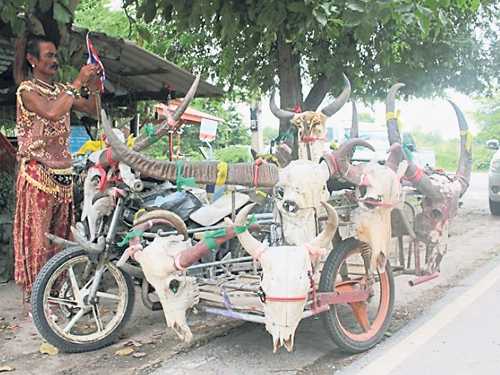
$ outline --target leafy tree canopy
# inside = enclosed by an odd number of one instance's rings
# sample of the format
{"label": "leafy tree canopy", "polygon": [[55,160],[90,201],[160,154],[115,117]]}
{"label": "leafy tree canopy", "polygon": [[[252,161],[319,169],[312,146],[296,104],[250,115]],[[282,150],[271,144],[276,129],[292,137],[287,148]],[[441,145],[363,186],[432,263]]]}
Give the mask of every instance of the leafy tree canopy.
{"label": "leafy tree canopy", "polygon": [[[340,72],[345,72],[351,81],[356,97],[368,101],[385,98],[388,88],[398,80],[407,84],[403,95],[430,96],[450,87],[465,93],[483,91],[491,82],[491,77],[497,76],[497,56],[495,52],[499,47],[497,31],[494,26],[498,11],[496,1],[482,0],[378,0],[347,0],[336,2],[320,0],[249,0],[243,1],[201,0],[124,0],[124,5],[134,9],[139,17],[151,24],[150,33],[159,53],[191,70],[200,70],[218,83],[227,87],[230,93],[253,96],[268,92],[279,85],[282,107],[289,108],[299,105],[304,109],[315,109],[328,91],[337,95],[341,88]],[[307,98],[302,98],[302,84],[313,86]]]}
{"label": "leafy tree canopy", "polygon": [[475,102],[477,105],[477,110],[471,113],[471,114],[480,131],[476,137],[479,142],[483,143],[490,139],[500,139],[500,92],[495,92],[492,96],[486,97],[480,97],[476,98]]}

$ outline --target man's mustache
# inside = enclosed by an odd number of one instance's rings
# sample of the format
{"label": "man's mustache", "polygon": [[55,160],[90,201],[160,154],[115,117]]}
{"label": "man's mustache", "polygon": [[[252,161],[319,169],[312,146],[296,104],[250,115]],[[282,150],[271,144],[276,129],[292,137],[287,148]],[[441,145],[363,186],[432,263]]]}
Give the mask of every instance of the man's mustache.
{"label": "man's mustache", "polygon": [[56,62],[56,64],[51,65],[51,69],[56,70],[60,67],[59,66]]}

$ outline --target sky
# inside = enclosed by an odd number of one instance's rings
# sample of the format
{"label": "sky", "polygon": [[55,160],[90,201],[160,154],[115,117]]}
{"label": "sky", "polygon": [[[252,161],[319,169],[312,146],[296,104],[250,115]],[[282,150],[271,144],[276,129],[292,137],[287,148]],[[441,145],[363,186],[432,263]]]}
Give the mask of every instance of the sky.
{"label": "sky", "polygon": [[[424,132],[431,132],[438,129],[444,140],[459,138],[459,131],[457,118],[453,108],[447,100],[443,99],[413,99],[406,101],[396,98],[396,110],[401,110],[400,119],[403,124],[403,130],[410,132],[419,127]],[[451,90],[447,92],[448,98],[454,102],[461,110],[464,114],[470,130],[473,135],[477,135],[477,128],[472,118],[467,112],[474,111],[474,103],[472,99],[467,96]],[[376,125],[385,123],[385,103],[380,102],[374,105],[373,109],[357,103],[357,109],[358,113],[370,113],[375,120]],[[263,98],[261,107],[262,109],[262,116],[261,116],[263,127],[268,126],[275,128],[279,128],[279,122],[270,111],[269,106],[269,98]],[[348,122],[351,123],[351,105],[348,103],[338,112],[327,121],[327,127],[332,127],[336,124]],[[250,124],[250,112],[248,106],[241,105],[237,108],[243,116],[244,124]],[[279,107],[279,96],[276,100]],[[320,108],[328,103],[323,103]]]}

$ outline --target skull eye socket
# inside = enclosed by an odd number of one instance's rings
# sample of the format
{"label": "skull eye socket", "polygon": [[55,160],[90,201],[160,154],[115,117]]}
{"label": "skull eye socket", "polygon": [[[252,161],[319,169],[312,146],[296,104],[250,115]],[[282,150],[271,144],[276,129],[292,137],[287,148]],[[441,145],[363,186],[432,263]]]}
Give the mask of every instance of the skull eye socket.
{"label": "skull eye socket", "polygon": [[363,185],[360,185],[359,188],[359,192],[362,197],[366,195],[367,189],[367,187]]}
{"label": "skull eye socket", "polygon": [[298,206],[295,202],[289,201],[285,201],[283,204],[283,209],[287,212],[294,213],[298,211]]}
{"label": "skull eye socket", "polygon": [[180,281],[176,279],[172,279],[169,284],[169,287],[175,295],[177,293],[180,286]]}
{"label": "skull eye socket", "polygon": [[441,220],[442,214],[440,210],[438,209],[433,209],[432,211],[431,209],[430,216],[435,220]]}

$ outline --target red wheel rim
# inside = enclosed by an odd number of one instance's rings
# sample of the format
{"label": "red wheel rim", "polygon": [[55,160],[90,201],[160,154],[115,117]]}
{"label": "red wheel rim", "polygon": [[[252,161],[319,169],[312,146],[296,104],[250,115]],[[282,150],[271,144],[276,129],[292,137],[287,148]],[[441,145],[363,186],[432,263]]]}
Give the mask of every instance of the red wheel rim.
{"label": "red wheel rim", "polygon": [[[378,302],[378,308],[374,319],[370,318],[366,302],[353,302],[341,305],[345,306],[349,306],[358,326],[363,331],[359,333],[350,331],[342,322],[338,313],[338,306],[333,306],[339,326],[347,337],[354,341],[366,341],[372,338],[382,329],[390,307],[390,284],[387,272],[378,275],[380,288]],[[352,280],[342,281],[335,284],[335,291],[341,292],[354,291],[365,287],[365,277]],[[344,261],[344,264],[350,256],[360,253],[359,248],[349,254]]]}

